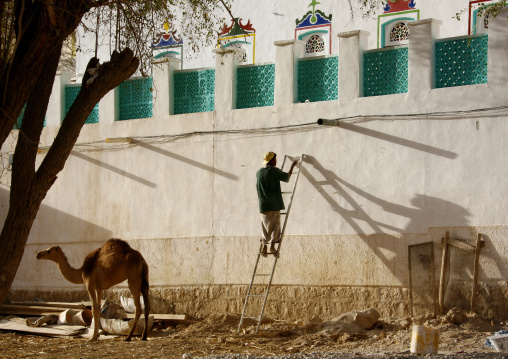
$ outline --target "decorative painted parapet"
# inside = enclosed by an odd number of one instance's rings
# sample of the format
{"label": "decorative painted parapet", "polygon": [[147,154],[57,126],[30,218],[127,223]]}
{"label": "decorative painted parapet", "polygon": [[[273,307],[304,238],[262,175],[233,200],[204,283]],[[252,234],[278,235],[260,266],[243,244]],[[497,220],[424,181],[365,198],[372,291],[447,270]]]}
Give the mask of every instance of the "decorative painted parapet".
{"label": "decorative painted parapet", "polygon": [[182,37],[177,35],[177,31],[173,24],[167,20],[162,24],[160,30],[154,38],[151,45],[152,50],[154,59],[173,58],[171,59],[180,58],[180,66],[183,67],[183,56],[184,58],[183,49],[184,43]]}
{"label": "decorative painted parapet", "polygon": [[255,64],[256,42],[256,31],[249,19],[245,25],[242,18],[236,18],[231,20],[230,27],[225,22],[219,35],[219,44],[220,48],[241,49],[242,51],[237,53],[238,58],[237,59],[240,64]]}
{"label": "decorative painted parapet", "polygon": [[[276,64],[238,66],[239,56],[244,50],[230,47],[214,50],[216,57],[215,69],[179,71],[179,60],[170,58],[155,61],[153,68],[153,84],[151,78],[129,80],[107,95],[94,111],[87,123],[97,123],[97,114],[101,123],[140,118],[161,117],[178,114],[215,111],[218,115],[228,113],[232,110],[267,106],[284,107],[300,102],[333,101],[338,100],[341,105],[365,97],[406,93],[411,98],[416,99],[432,90],[446,87],[483,84],[487,83],[492,86],[505,86],[508,81],[508,64],[504,59],[508,57],[508,51],[506,43],[508,30],[507,11],[502,11],[492,22],[488,35],[479,35],[448,39],[438,39],[440,21],[429,19],[409,22],[411,35],[408,46],[374,50],[366,50],[369,34],[363,31],[352,31],[339,34],[339,55],[304,59],[304,44],[301,40],[278,41],[274,43],[276,47]],[[48,111],[48,126],[58,126],[76,95],[77,85],[69,86],[70,75],[57,75]],[[229,116],[221,116],[221,121],[228,121]]]}
{"label": "decorative painted parapet", "polygon": [[307,6],[312,8],[300,19],[296,18],[295,38],[304,42],[304,53],[302,57],[310,57],[326,55],[330,55],[332,47],[332,14],[327,15],[315,7],[321,3],[314,0]]}

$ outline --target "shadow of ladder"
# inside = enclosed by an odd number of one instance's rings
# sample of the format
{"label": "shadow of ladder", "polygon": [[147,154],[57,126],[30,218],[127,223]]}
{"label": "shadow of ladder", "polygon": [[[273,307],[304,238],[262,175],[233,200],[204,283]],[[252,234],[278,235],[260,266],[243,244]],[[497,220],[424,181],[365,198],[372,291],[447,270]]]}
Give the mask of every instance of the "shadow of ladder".
{"label": "shadow of ladder", "polygon": [[[293,161],[297,160],[296,172],[294,171],[288,183],[292,191],[282,191],[283,196],[285,195],[289,195],[289,202],[286,211],[281,211],[280,215],[285,217],[280,236],[278,247],[275,253],[270,253],[263,255],[261,252],[262,244],[258,252],[252,276],[245,300],[237,332],[239,335],[244,319],[257,319],[257,325],[255,333],[257,333],[261,324],[264,311],[268,297],[274,273],[279,256],[282,243],[294,196],[301,170],[301,166],[304,161],[304,153],[299,157],[294,158],[285,154],[281,168],[284,172],[285,165],[290,166]],[[251,317],[245,315],[249,300],[256,298],[264,300],[263,301],[259,316]],[[255,278],[269,277],[264,294],[251,294]],[[266,258],[267,260],[274,259],[270,273],[258,273],[258,267],[261,258]]]}

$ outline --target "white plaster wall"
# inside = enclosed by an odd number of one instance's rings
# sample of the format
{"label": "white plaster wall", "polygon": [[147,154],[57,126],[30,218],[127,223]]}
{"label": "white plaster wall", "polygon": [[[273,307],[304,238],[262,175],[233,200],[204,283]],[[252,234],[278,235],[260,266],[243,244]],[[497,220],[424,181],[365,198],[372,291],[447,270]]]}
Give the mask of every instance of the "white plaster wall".
{"label": "white plaster wall", "polygon": [[[489,236],[486,251],[482,251],[480,281],[499,282],[508,275],[507,213],[508,173],[505,156],[508,149],[507,90],[506,72],[502,72],[508,48],[505,38],[508,33],[505,12],[492,24],[489,39],[489,84],[431,90],[429,82],[410,85],[410,93],[375,97],[341,96],[335,101],[296,104],[283,102],[273,107],[231,110],[232,93],[216,90],[216,111],[116,122],[107,121],[84,126],[74,151],[43,203],[33,227],[13,289],[76,288],[60,277],[53,263],[35,261],[33,252],[60,243],[76,267],[87,253],[111,237],[125,238],[146,257],[149,267],[152,286],[168,286],[248,283],[260,234],[255,174],[260,167],[263,153],[269,150],[278,152],[281,164],[284,153],[295,156],[306,154],[286,233],[287,237],[275,279],[277,284],[407,287],[407,246],[431,240],[440,242],[434,233],[428,234],[429,227],[473,227]],[[216,89],[230,89],[235,67],[232,52],[226,52],[216,65],[222,75],[216,79]],[[410,50],[426,58],[428,38],[432,36],[431,20],[414,25],[428,37],[411,39]],[[363,33],[345,34],[343,57],[360,50]],[[284,70],[277,81],[276,94],[292,90],[294,76]],[[341,127],[317,126],[318,118],[334,119],[362,115],[362,120],[341,122]],[[48,126],[43,133],[41,146],[51,145],[59,126]],[[297,51],[286,51],[286,46],[279,46],[277,60],[288,65]],[[133,144],[97,143],[107,138],[129,136],[136,140]],[[424,71],[432,64],[421,65],[418,56],[410,56],[410,73],[415,66]],[[349,93],[359,85],[341,82],[339,93]],[[5,204],[9,189],[4,187],[0,192]],[[39,280],[41,272],[51,273],[43,283]],[[348,59],[340,57],[339,64],[346,64]],[[349,61],[350,69],[361,64]],[[3,206],[1,216],[5,215],[7,206]]]}

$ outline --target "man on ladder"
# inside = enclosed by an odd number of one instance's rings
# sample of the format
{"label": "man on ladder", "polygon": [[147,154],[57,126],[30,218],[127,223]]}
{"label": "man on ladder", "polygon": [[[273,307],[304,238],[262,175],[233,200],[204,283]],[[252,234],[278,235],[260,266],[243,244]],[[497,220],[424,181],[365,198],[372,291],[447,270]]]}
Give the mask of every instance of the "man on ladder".
{"label": "man on ladder", "polygon": [[[289,213],[291,208],[296,188],[301,170],[301,165],[304,159],[304,154],[298,159],[292,162],[290,169],[287,173],[276,167],[277,161],[276,154],[270,151],[264,155],[264,166],[257,173],[257,188],[259,200],[259,205],[262,218],[263,237],[260,251],[257,256],[250,284],[248,289],[241,316],[238,328],[238,334],[240,332],[244,319],[248,318],[257,320],[256,334],[259,330],[279,255],[280,247],[285,231]],[[268,252],[267,247],[270,243],[270,253],[273,254],[273,262],[270,273],[258,273],[258,265],[261,257],[266,257]],[[261,308],[259,316],[246,316],[246,312],[252,312],[252,310],[248,310],[249,299],[262,299]],[[298,170],[292,187],[292,191],[288,192],[282,192],[280,181],[288,182],[296,165],[298,165]],[[253,286],[256,278],[268,278],[268,283],[262,284],[266,287],[264,294],[252,293]],[[280,211],[285,209],[282,194],[290,194],[287,210],[281,213]],[[285,216],[284,224],[281,232],[280,219],[281,214]],[[290,157],[286,155],[282,164],[282,169]],[[276,243],[279,243],[278,249],[274,248]],[[254,300],[254,304],[259,303]]]}
{"label": "man on ladder", "polygon": [[275,152],[267,152],[264,156],[263,167],[257,173],[257,190],[259,201],[259,207],[262,219],[262,232],[263,236],[261,240],[262,243],[261,254],[268,254],[268,243],[270,247],[269,253],[276,254],[275,244],[280,242],[280,210],[285,209],[281,190],[280,181],[288,182],[295,166],[298,161],[296,160],[292,163],[290,169],[287,173],[276,167],[277,159]]}

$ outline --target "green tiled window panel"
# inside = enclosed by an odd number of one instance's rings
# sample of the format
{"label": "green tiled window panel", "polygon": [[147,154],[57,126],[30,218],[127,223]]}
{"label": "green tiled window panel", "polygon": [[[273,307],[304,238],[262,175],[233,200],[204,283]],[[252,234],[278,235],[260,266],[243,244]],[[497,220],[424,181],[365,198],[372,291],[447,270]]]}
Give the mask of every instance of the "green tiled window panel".
{"label": "green tiled window panel", "polygon": [[[81,89],[81,85],[77,86],[65,86],[65,114],[66,116],[71,106],[74,102],[78,94]],[[99,103],[97,103],[90,114],[86,119],[85,124],[99,123]]]}
{"label": "green tiled window panel", "polygon": [[177,114],[192,113],[214,111],[215,84],[215,69],[208,69],[206,70],[179,72],[174,72],[174,113]]}
{"label": "green tiled window panel", "polygon": [[[15,130],[19,130],[22,124],[23,119],[26,107],[26,104],[25,104],[22,109],[21,112],[16,121],[16,123],[13,128]],[[44,121],[44,125],[45,127],[45,123]]]}
{"label": "green tiled window panel", "polygon": [[435,46],[435,69],[436,87],[439,88],[487,83],[488,51],[488,34],[475,36],[436,41]]}
{"label": "green tiled window panel", "polygon": [[[16,121],[16,123],[13,128],[15,130],[19,130],[22,124],[23,118],[24,118],[24,114],[26,109],[26,103],[25,105],[22,109],[21,112]],[[43,127],[46,127],[46,116],[44,119]]]}
{"label": "green tiled window panel", "polygon": [[315,59],[300,59],[298,62],[298,102],[304,102],[308,99],[310,102],[323,101],[329,101],[338,99],[338,59],[337,55],[332,57],[328,57]]}
{"label": "green tiled window panel", "polygon": [[238,67],[237,72],[237,82],[236,107],[237,109],[258,107],[273,106],[274,102],[275,72],[275,64],[268,64],[266,65],[252,66]]}
{"label": "green tiled window panel", "polygon": [[153,114],[152,78],[140,78],[138,79],[128,80],[119,85],[119,120],[123,120],[147,118],[151,118]]}
{"label": "green tiled window panel", "polygon": [[365,52],[363,57],[364,65],[364,73],[363,77],[364,97],[385,95],[401,93],[407,93],[408,89],[408,48],[405,47],[391,49],[371,51]]}

